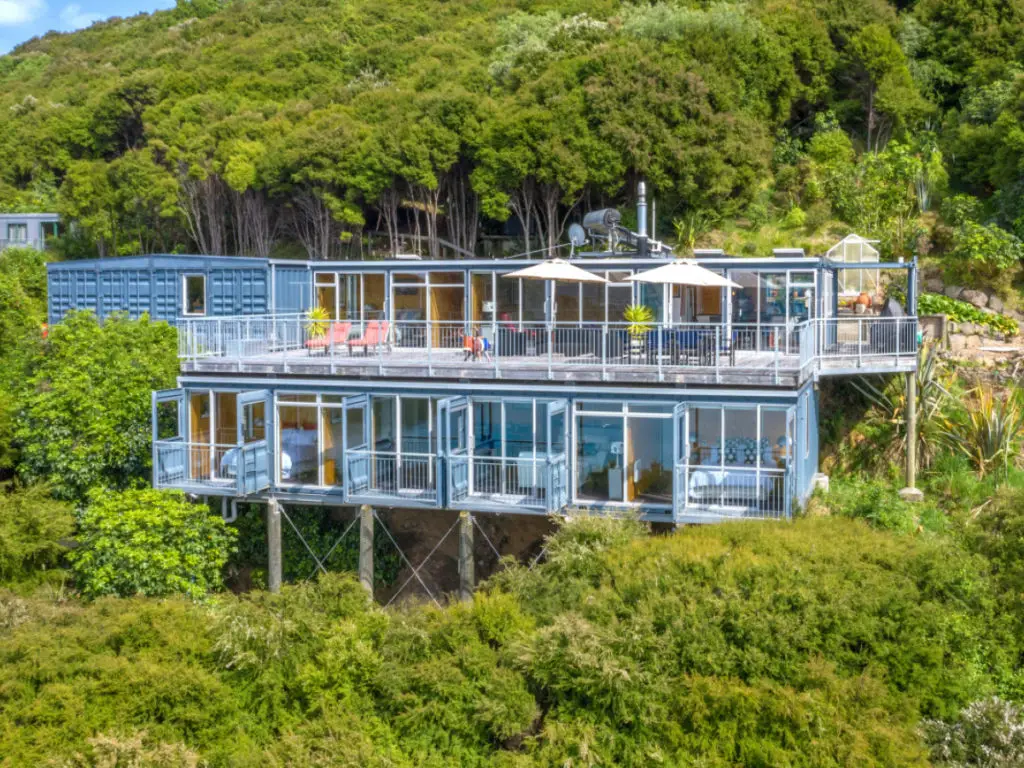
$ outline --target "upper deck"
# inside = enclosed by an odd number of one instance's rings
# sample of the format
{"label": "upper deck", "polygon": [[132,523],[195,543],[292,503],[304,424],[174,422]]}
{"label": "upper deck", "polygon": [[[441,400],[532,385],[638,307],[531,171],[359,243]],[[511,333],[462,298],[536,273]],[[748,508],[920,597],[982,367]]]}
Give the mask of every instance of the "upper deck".
{"label": "upper deck", "polygon": [[[412,260],[307,263],[303,274],[294,263],[272,262],[276,315],[188,318],[179,322],[180,353],[184,372],[236,374],[258,373],[367,378],[595,382],[794,387],[815,376],[912,370],[916,364],[917,324],[912,312],[890,311],[884,317],[868,307],[863,314],[843,313],[840,275],[848,269],[914,271],[914,264],[843,264],[798,255],[768,259],[704,258],[699,265],[732,281],[734,288],[648,284],[629,278],[667,262],[665,258],[577,257],[570,263],[605,279],[606,283],[550,282],[507,277],[508,273],[538,262],[521,260],[418,261]],[[624,310],[633,304],[650,308],[652,321],[632,326],[624,321]],[[311,306],[323,310],[319,319],[307,315]]]}
{"label": "upper deck", "polygon": [[370,320],[363,322],[334,321],[318,324],[305,318],[272,316],[187,320],[178,328],[183,372],[236,374],[267,373],[336,377],[477,380],[498,379],[532,381],[699,384],[797,387],[812,376],[908,371],[916,366],[917,324],[915,317],[848,317],[812,319],[790,326],[759,327],[753,324],[714,323],[652,324],[639,333],[620,323],[493,323],[481,330],[456,322]]}

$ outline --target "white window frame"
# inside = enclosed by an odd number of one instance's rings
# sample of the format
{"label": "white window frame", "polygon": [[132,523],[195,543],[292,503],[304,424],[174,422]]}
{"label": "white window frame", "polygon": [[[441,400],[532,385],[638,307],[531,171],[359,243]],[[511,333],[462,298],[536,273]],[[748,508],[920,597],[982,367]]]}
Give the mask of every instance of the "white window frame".
{"label": "white window frame", "polygon": [[[183,315],[190,317],[203,317],[207,316],[208,306],[208,286],[206,273],[186,273],[182,275],[182,281]],[[201,278],[203,281],[203,312],[193,312],[189,310],[188,293],[188,282],[190,278]]]}

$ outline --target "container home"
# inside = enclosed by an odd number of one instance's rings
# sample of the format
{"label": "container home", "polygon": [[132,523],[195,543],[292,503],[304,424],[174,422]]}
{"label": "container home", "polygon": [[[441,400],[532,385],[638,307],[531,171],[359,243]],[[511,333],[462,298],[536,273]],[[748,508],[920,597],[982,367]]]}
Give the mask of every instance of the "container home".
{"label": "container home", "polygon": [[[648,520],[672,523],[712,522],[727,519],[785,519],[809,497],[818,468],[818,383],[822,377],[914,371],[918,357],[914,263],[842,262],[786,250],[765,258],[739,259],[719,253],[699,254],[697,264],[727,282],[727,287],[651,284],[632,278],[671,261],[673,256],[633,233],[634,251],[575,253],[568,263],[603,279],[599,282],[542,281],[506,277],[536,260],[412,260],[313,262],[164,256],[51,266],[51,316],[76,308],[150,314],[178,325],[181,371],[176,389],[153,394],[153,485],[229,500],[454,510],[484,513],[553,514],[572,508],[635,513]],[[904,272],[910,287],[906,304],[845,314],[838,299],[844,275],[858,269]],[[626,322],[627,306],[648,306],[650,320]]]}
{"label": "container home", "polygon": [[49,303],[48,307],[49,323],[57,323],[70,310],[92,310],[101,320],[113,312],[126,312],[133,320],[146,313],[153,319],[176,324],[186,318],[197,318],[265,314],[272,311],[270,273],[267,260],[254,258],[171,255],[140,256],[48,263]]}

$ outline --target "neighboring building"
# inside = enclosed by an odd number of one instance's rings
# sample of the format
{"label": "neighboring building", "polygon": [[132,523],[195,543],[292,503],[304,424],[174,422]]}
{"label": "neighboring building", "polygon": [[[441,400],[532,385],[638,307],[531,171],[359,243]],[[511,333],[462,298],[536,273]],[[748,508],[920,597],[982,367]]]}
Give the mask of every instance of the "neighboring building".
{"label": "neighboring building", "polygon": [[[547,514],[573,507],[609,511],[636,510],[647,520],[680,523],[742,518],[786,518],[809,496],[818,467],[818,379],[829,376],[913,371],[916,367],[917,329],[912,288],[905,314],[840,316],[837,290],[843,270],[861,267],[787,251],[765,259],[738,259],[712,253],[699,264],[734,281],[738,288],[703,288],[640,284],[625,278],[668,262],[670,256],[648,253],[645,239],[634,254],[579,254],[571,263],[608,278],[608,284],[548,283],[502,277],[537,261],[501,260],[310,262],[171,256],[51,265],[51,320],[72,309],[148,311],[178,324],[181,366],[177,389],[153,394],[153,484],[211,497],[298,503]],[[626,327],[622,311],[639,302],[654,309],[656,320],[646,330]],[[913,287],[915,264],[870,263],[870,269],[905,270]],[[312,320],[305,314],[313,306],[325,308],[328,320]]]}
{"label": "neighboring building", "polygon": [[47,241],[58,234],[59,220],[59,215],[54,213],[28,213],[20,214],[0,213],[0,252],[7,247],[23,246],[35,248],[40,250],[44,248]]}

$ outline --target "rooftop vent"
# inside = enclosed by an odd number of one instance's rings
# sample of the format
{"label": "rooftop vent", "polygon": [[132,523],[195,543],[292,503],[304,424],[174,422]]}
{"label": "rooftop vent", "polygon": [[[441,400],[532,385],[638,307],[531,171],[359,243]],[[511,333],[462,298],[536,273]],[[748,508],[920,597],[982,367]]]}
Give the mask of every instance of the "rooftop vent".
{"label": "rooftop vent", "polygon": [[726,256],[724,249],[694,249],[693,252],[694,256],[699,258],[722,257]]}
{"label": "rooftop vent", "polygon": [[773,250],[773,256],[780,258],[802,258],[806,256],[805,250],[802,248],[777,248]]}

